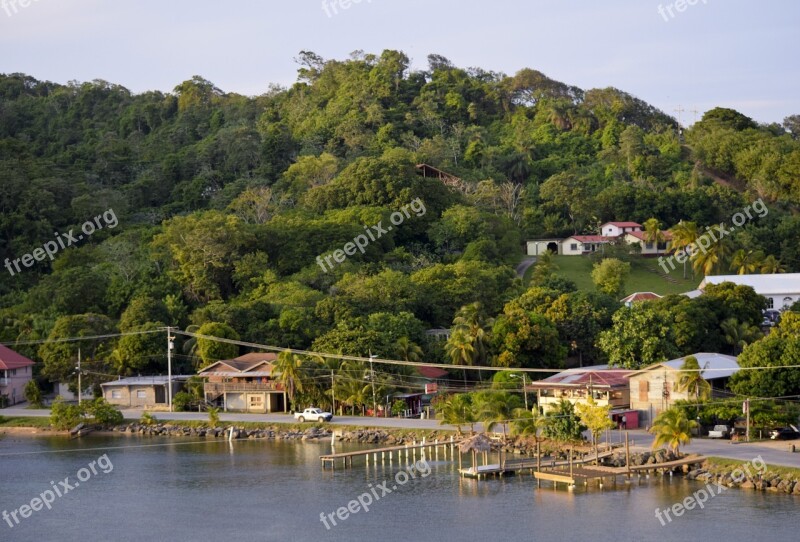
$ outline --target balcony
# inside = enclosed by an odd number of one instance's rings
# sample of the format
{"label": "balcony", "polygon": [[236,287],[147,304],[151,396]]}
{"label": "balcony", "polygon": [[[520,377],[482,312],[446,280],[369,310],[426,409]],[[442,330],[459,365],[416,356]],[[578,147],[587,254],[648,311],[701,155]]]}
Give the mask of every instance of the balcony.
{"label": "balcony", "polygon": [[217,395],[228,392],[258,392],[262,391],[279,392],[283,392],[283,386],[278,382],[243,382],[239,383],[233,382],[228,382],[224,383],[208,383],[204,384],[204,393]]}

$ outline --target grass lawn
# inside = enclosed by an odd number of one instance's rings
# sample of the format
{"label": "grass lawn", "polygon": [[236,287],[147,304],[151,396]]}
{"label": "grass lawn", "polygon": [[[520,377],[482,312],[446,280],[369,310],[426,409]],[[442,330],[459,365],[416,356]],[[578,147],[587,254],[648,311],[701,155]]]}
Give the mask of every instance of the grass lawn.
{"label": "grass lawn", "polygon": [[[632,261],[631,272],[625,284],[625,295],[637,292],[652,292],[662,295],[683,293],[697,288],[703,277],[697,275],[693,280],[689,269],[687,280],[683,279],[682,268],[678,268],[669,274],[670,282],[658,273],[662,271],[656,258],[650,258],[638,257]],[[558,267],[556,274],[573,281],[580,290],[595,291],[591,276],[593,261],[587,256],[567,256],[559,255],[552,258]],[[525,280],[529,281],[533,271],[533,265],[526,273]]]}
{"label": "grass lawn", "polygon": [[6,417],[0,416],[0,427],[25,427],[46,428],[50,428],[50,419],[47,417]]}

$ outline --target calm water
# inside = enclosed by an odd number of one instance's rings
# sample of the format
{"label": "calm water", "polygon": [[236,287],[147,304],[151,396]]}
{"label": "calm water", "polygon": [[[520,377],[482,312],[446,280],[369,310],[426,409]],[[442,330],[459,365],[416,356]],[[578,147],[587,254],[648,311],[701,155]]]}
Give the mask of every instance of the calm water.
{"label": "calm water", "polygon": [[[431,474],[397,485],[398,466],[357,466],[351,470],[321,471],[318,455],[329,451],[329,444],[257,441],[189,443],[183,440],[130,437],[89,437],[72,442],[58,437],[10,437],[0,440],[0,511],[11,512],[39,495],[65,479],[73,488],[46,508],[33,512],[12,528],[4,520],[0,524],[0,541],[99,541],[222,540],[283,541],[438,540],[570,540],[613,541],[760,540],[796,540],[796,521],[800,497],[730,490],[708,500],[704,510],[694,509],[662,527],[654,514],[656,507],[665,509],[703,486],[677,478],[645,481],[616,489],[538,490],[529,476],[477,482],[458,478],[450,464],[428,458]],[[385,481],[398,488],[372,503],[369,512],[361,510],[326,531],[319,513],[330,513]],[[94,460],[95,475],[87,466]]]}

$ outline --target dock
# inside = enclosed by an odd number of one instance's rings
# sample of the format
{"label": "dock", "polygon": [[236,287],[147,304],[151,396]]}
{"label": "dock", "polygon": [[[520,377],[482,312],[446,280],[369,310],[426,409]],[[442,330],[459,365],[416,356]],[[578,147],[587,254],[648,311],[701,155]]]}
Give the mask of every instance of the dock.
{"label": "dock", "polygon": [[[543,462],[534,458],[508,460],[501,463],[489,464],[459,469],[459,473],[463,476],[473,478],[482,478],[490,475],[497,476],[512,475],[518,472],[527,470],[532,473],[543,468],[555,469],[557,467],[567,466],[570,462],[567,460],[558,461],[550,460]],[[572,461],[576,464],[582,464],[587,463],[596,459],[594,455],[584,459]],[[601,453],[596,458],[603,459],[609,457],[614,453],[613,449]]]}
{"label": "dock", "polygon": [[452,437],[448,440],[428,442],[424,440],[420,443],[414,441],[410,444],[406,444],[347,452],[324,454],[320,456],[321,463],[324,470],[328,464],[335,469],[336,461],[341,459],[343,467],[353,467],[353,459],[364,457],[366,465],[370,465],[370,457],[376,465],[379,459],[381,463],[393,463],[395,454],[397,462],[407,461],[416,461],[417,455],[438,459],[441,452],[445,460],[449,457],[452,461],[454,456],[456,443]]}

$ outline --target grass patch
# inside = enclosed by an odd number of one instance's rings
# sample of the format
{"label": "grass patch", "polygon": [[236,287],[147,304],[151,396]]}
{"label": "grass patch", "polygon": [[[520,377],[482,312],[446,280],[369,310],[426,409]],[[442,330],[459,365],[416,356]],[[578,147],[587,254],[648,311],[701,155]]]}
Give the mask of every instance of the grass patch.
{"label": "grass patch", "polygon": [[[669,277],[673,282],[667,281],[665,277],[653,271],[661,272],[657,259],[638,257],[631,262],[631,272],[625,284],[625,296],[632,293],[650,291],[660,295],[679,294],[695,289],[702,280],[703,276],[696,276],[693,280],[690,273],[685,281],[682,276],[682,269],[677,269],[670,273]],[[554,256],[553,261],[558,267],[555,273],[574,282],[580,291],[596,291],[591,276],[593,261],[587,256],[569,256],[560,255]],[[531,267],[526,274],[526,280],[530,280],[533,267]]]}
{"label": "grass patch", "polygon": [[[715,473],[729,472],[740,467],[745,464],[749,464],[751,461],[746,461],[710,456],[706,458],[706,467],[710,472]],[[775,466],[767,463],[767,467],[766,472],[778,476],[783,479],[792,478],[796,480],[800,480],[800,468],[787,467],[783,466]]]}
{"label": "grass patch", "polygon": [[0,416],[0,427],[21,427],[44,428],[42,429],[50,428],[50,419],[46,417],[6,417]]}

